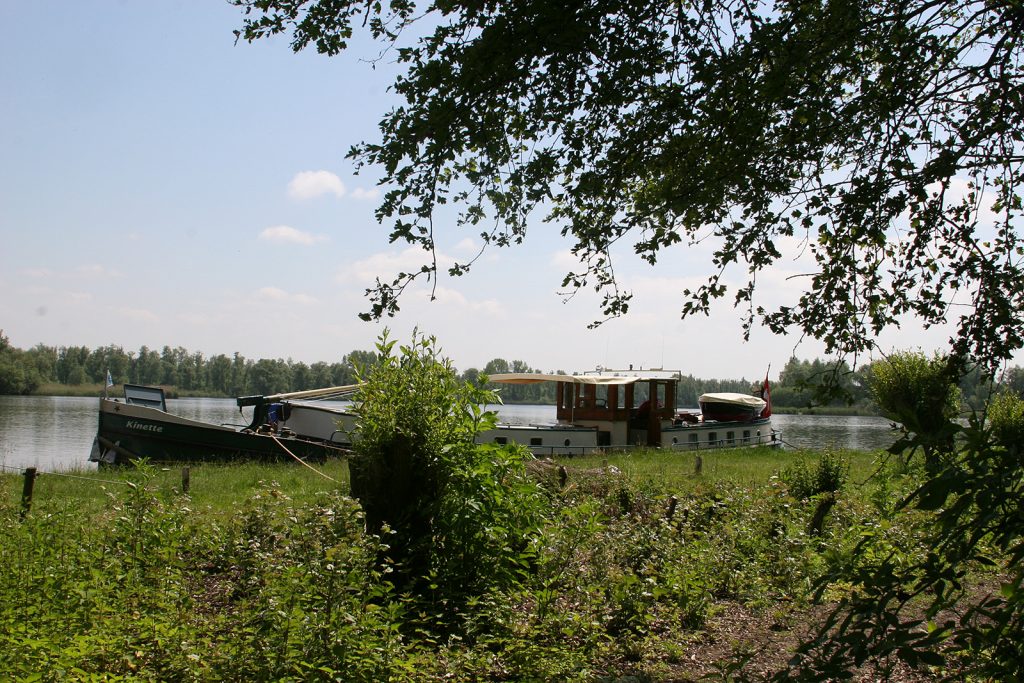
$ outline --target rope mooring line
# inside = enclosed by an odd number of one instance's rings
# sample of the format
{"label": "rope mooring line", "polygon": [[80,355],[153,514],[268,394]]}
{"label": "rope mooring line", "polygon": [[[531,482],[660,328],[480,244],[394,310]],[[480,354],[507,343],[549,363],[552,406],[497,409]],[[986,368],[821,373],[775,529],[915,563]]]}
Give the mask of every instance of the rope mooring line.
{"label": "rope mooring line", "polygon": [[291,457],[301,464],[324,478],[336,483],[341,483],[328,475],[320,471],[313,467],[290,451],[276,436],[270,435],[271,438]]}
{"label": "rope mooring line", "polygon": [[[128,484],[129,482],[123,480],[119,481],[115,480],[100,479],[95,477],[76,475],[59,472],[36,471],[35,477],[52,476],[79,479],[91,482],[111,484]],[[15,468],[0,465],[0,468],[10,471],[20,473],[24,473],[25,468]]]}
{"label": "rope mooring line", "polygon": [[57,472],[41,472],[36,475],[39,476],[55,476],[78,479],[94,482],[112,484],[122,484],[126,485],[132,482],[101,479],[96,478]]}

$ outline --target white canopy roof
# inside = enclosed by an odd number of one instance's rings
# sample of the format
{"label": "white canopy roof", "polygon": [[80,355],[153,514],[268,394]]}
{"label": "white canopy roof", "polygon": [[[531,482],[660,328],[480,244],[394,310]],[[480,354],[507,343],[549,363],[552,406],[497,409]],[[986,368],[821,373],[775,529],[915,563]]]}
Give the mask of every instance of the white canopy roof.
{"label": "white canopy roof", "polygon": [[670,379],[678,376],[674,373],[668,373],[664,371],[632,371],[632,375],[627,375],[628,370],[621,373],[591,374],[577,375],[528,373],[508,373],[488,375],[489,381],[497,383],[528,384],[553,381],[580,384],[605,385],[624,385],[651,379]]}
{"label": "white canopy roof", "polygon": [[553,381],[558,382],[566,382],[584,384],[602,384],[606,385],[613,384],[627,384],[636,382],[638,378],[634,377],[613,377],[578,375],[527,373],[502,373],[488,376],[489,381],[497,383],[530,384]]}
{"label": "white canopy roof", "polygon": [[721,393],[707,393],[700,396],[699,403],[721,403],[733,405],[763,409],[768,404],[762,399],[755,396],[738,393],[725,392]]}

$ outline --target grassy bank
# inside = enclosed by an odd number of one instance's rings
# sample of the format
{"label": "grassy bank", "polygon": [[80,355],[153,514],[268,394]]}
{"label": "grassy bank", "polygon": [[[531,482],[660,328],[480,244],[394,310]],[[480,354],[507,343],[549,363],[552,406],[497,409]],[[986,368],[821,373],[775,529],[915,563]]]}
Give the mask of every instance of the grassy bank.
{"label": "grassy bank", "polygon": [[[914,515],[894,515],[897,497],[915,485],[916,475],[862,452],[724,451],[702,454],[700,469],[693,454],[640,452],[626,456],[576,458],[532,468],[551,508],[542,537],[531,550],[531,567],[515,590],[479,596],[457,608],[437,605],[445,620],[390,589],[388,568],[377,564],[380,540],[364,534],[358,506],[347,497],[347,466],[339,460],[322,468],[333,482],[306,468],[281,464],[191,467],[189,493],[184,495],[179,467],[40,476],[29,515],[20,520],[21,476],[0,475],[0,653],[0,680],[320,680],[357,681],[604,680],[688,680],[722,670],[761,633],[785,633],[812,611],[810,587],[821,574],[852,562],[851,547],[870,532],[879,552],[920,555]],[[733,645],[709,647],[709,635],[740,614],[751,616],[744,626],[723,637]],[[823,480],[839,486],[826,517],[816,519],[828,494],[813,490]],[[779,647],[766,656],[781,666],[787,653]],[[854,587],[834,586],[828,595],[835,599]]]}

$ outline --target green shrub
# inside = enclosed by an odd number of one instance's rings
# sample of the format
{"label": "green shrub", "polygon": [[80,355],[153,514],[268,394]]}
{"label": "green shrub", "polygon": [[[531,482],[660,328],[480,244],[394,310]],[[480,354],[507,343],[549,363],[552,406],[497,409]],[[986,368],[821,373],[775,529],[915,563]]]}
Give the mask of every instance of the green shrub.
{"label": "green shrub", "polygon": [[412,343],[397,350],[385,333],[378,345],[379,361],[363,379],[354,408],[359,436],[350,465],[352,492],[365,509],[367,528],[373,533],[386,533],[387,559],[395,569],[395,584],[450,610],[471,597],[492,588],[513,586],[530,563],[531,540],[538,532],[544,507],[539,487],[526,476],[525,461],[532,456],[520,446],[476,445],[476,434],[496,424],[496,415],[480,406],[498,403],[497,396],[478,385],[461,381],[448,360],[439,356],[434,339],[413,335]]}
{"label": "green shrub", "polygon": [[1024,399],[1014,393],[1004,392],[995,396],[988,407],[987,414],[993,437],[996,443],[1010,450],[1019,451],[1024,443]]}
{"label": "green shrub", "polygon": [[951,359],[937,355],[930,359],[922,352],[898,352],[872,366],[871,392],[883,414],[901,425],[906,437],[894,446],[894,450],[919,446],[923,449],[926,464],[932,473],[940,467],[940,456],[952,452],[956,427],[955,420],[960,410],[960,397],[958,369]]}
{"label": "green shrub", "polygon": [[820,494],[832,494],[840,491],[846,483],[849,473],[849,464],[833,451],[826,449],[819,458],[817,465],[812,469],[803,460],[799,460],[783,470],[780,474],[780,478],[787,485],[790,495],[799,500],[806,500]]}

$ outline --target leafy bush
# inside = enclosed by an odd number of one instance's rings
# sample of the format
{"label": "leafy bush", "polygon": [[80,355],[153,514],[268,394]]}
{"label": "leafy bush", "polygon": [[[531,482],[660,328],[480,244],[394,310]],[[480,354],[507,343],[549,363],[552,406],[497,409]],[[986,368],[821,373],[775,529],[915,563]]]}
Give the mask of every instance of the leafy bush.
{"label": "leafy bush", "polygon": [[1003,392],[995,396],[988,407],[987,415],[993,436],[997,444],[1016,452],[1024,445],[1024,400],[1019,395],[1009,392]]}
{"label": "leafy bush", "polygon": [[791,496],[799,500],[805,500],[820,494],[832,494],[841,490],[845,484],[849,473],[849,464],[833,451],[826,449],[819,458],[817,465],[812,469],[802,460],[797,461],[782,471],[779,478],[786,484]]}
{"label": "leafy bush", "polygon": [[434,339],[413,335],[412,343],[397,350],[385,333],[378,345],[379,360],[366,377],[356,399],[358,441],[350,464],[352,492],[365,509],[368,530],[386,535],[388,561],[393,564],[397,584],[450,609],[490,588],[513,586],[530,563],[531,543],[540,526],[545,503],[538,486],[526,476],[525,463],[531,456],[526,449],[516,446],[479,445],[474,442],[478,432],[496,424],[496,415],[480,406],[499,402],[496,396],[479,385],[461,381],[448,361],[439,356]]}
{"label": "leafy bush", "polygon": [[872,366],[871,392],[883,414],[901,425],[906,435],[893,448],[894,452],[899,452],[911,445],[920,446],[923,450],[926,464],[933,473],[938,469],[940,455],[952,452],[954,435],[959,431],[954,420],[960,412],[960,391],[958,387],[958,367],[951,359],[937,355],[930,359],[922,352],[898,352]]}

